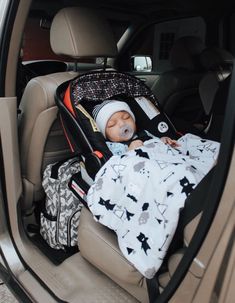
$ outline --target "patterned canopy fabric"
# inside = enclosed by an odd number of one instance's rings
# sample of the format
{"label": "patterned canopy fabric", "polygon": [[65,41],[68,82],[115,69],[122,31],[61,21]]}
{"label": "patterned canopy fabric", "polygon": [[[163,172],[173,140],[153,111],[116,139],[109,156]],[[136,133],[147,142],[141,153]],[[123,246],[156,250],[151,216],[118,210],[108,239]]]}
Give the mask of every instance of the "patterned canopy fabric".
{"label": "patterned canopy fabric", "polygon": [[96,72],[83,75],[78,77],[71,85],[71,94],[74,104],[76,105],[85,99],[87,101],[97,101],[106,100],[118,95],[124,94],[128,97],[135,97],[144,96],[149,98],[156,104],[157,102],[151,90],[139,79],[130,75],[118,72],[112,72],[108,71],[106,72]]}

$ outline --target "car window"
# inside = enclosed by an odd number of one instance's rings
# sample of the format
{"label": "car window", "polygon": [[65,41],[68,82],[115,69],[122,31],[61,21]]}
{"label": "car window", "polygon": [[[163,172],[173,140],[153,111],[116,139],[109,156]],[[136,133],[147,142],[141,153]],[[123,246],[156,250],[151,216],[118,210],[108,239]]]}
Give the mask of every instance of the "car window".
{"label": "car window", "polygon": [[196,36],[200,38],[205,43],[206,25],[204,21],[201,17],[191,17],[193,18],[188,18],[173,20],[165,22],[155,24],[142,31],[136,38],[130,51],[130,68],[132,72],[154,72],[161,73],[170,69],[171,69],[170,59],[170,51],[175,41],[176,40],[184,36]]}

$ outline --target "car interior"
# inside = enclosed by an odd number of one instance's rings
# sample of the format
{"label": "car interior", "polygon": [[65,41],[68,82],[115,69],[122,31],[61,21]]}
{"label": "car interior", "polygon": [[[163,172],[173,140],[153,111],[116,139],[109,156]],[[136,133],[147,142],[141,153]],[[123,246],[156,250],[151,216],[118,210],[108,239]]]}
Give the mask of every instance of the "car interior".
{"label": "car interior", "polygon": [[[48,1],[29,0],[19,2],[19,8],[24,9],[24,14],[17,13],[19,42],[17,47],[19,55],[15,61],[15,94],[17,98],[17,120],[20,176],[15,176],[21,183],[15,211],[9,212],[15,246],[23,266],[29,270],[30,275],[21,267],[13,266],[16,278],[36,302],[167,302],[173,294],[172,302],[191,302],[203,278],[215,244],[210,238],[189,265],[191,270],[180,273],[180,267],[187,256],[187,251],[204,214],[205,207],[204,198],[212,181],[216,167],[206,180],[206,184],[199,187],[189,202],[193,200],[199,201],[200,208],[180,226],[167,255],[159,271],[150,282],[124,257],[120,250],[115,233],[94,220],[90,211],[84,206],[79,220],[78,237],[79,246],[74,250],[58,251],[50,248],[40,236],[39,232],[40,212],[46,197],[42,185],[43,173],[47,165],[76,156],[71,149],[64,133],[55,99],[56,90],[60,85],[88,72],[111,70],[134,76],[141,80],[151,89],[157,100],[159,108],[167,115],[179,133],[192,133],[202,137],[221,142],[221,136],[233,67],[235,44],[232,39],[235,29],[235,14],[231,11],[218,9],[210,10],[199,1],[190,6],[186,1],[169,1],[168,5],[160,1],[86,1],[74,0]],[[213,235],[220,234],[222,226],[213,229]],[[179,283],[178,291],[175,287],[170,288],[171,283]],[[177,280],[176,274],[182,274],[182,281]],[[181,216],[186,216],[189,207]]]}

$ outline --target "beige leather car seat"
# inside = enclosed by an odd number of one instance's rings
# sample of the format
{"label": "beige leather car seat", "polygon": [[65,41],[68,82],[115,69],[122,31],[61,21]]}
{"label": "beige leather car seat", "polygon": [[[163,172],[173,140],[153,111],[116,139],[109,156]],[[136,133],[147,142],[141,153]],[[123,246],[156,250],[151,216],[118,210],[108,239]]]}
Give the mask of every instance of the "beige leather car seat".
{"label": "beige leather car seat", "polygon": [[145,303],[149,302],[146,280],[144,276],[138,271],[135,268],[123,255],[119,248],[117,238],[114,232],[94,220],[92,214],[85,208],[83,208],[81,213],[78,231],[79,247],[81,255],[92,264],[103,272],[118,284],[126,290],[141,302]]}
{"label": "beige leather car seat", "polygon": [[[64,137],[60,123],[57,118],[57,109],[54,98],[55,90],[60,84],[77,76],[81,71],[76,72],[68,71],[34,78],[28,83],[23,94],[20,106],[21,113],[19,129],[22,175],[24,188],[21,208],[27,213],[31,211],[33,206],[33,202],[40,201],[45,196],[42,187],[42,176],[43,170],[47,164],[60,160],[69,156],[70,153],[68,145]],[[50,38],[52,50],[59,55],[65,55],[69,57],[74,61],[81,57],[112,57],[116,55],[117,51],[117,47],[113,35],[109,26],[103,18],[96,13],[85,8],[78,8],[72,7],[60,10],[55,17],[52,23],[50,33]]]}

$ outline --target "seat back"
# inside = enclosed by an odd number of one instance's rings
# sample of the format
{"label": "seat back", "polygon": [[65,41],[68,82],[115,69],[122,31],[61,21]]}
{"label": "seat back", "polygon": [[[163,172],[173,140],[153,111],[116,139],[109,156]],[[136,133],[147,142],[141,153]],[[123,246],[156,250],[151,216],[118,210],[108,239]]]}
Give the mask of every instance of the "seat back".
{"label": "seat back", "polygon": [[[20,104],[21,114],[19,125],[21,162],[23,183],[23,190],[22,209],[27,212],[31,210],[34,202],[42,200],[44,196],[42,185],[42,174],[46,165],[70,156],[70,150],[57,117],[58,110],[54,98],[56,89],[60,84],[73,78],[83,71],[77,72],[64,72],[47,75],[34,78],[27,84]],[[111,30],[107,23],[103,18],[93,11],[85,8],[78,8],[72,7],[60,10],[56,15],[52,23],[50,31],[50,38],[52,50],[59,55],[65,55],[75,60],[81,57],[99,57],[103,56],[107,57],[116,55],[117,49]]]}
{"label": "seat back", "polygon": [[220,141],[220,137],[221,133],[226,103],[230,81],[230,77],[233,65],[233,57],[228,51],[219,48],[213,47],[214,48],[209,48],[203,51],[201,55],[201,59],[202,63],[208,71],[203,77],[200,82],[199,86],[199,90],[200,96],[206,116],[204,131],[206,137],[213,140]]}
{"label": "seat back", "polygon": [[161,74],[152,87],[153,92],[162,107],[166,113],[172,120],[176,127],[181,131],[181,124],[177,125],[179,120],[184,120],[192,123],[193,120],[201,119],[199,117],[195,117],[195,112],[203,111],[203,110],[198,92],[199,83],[204,71],[202,66],[200,63],[200,55],[205,46],[199,37],[192,36],[184,36],[175,41],[170,53],[170,62],[172,66],[172,69]]}

